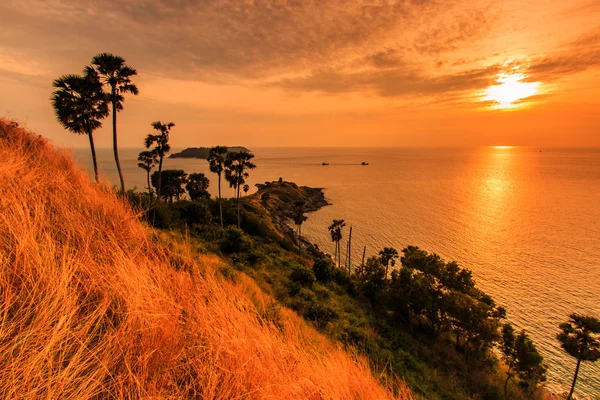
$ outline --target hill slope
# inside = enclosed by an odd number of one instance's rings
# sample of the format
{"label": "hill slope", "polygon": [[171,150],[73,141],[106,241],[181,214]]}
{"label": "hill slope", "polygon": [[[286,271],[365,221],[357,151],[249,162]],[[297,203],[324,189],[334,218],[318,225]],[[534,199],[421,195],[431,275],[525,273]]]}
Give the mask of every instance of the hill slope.
{"label": "hill slope", "polygon": [[225,279],[217,272],[223,261],[214,256],[193,257],[186,242],[156,233],[138,221],[132,210],[107,189],[90,183],[87,175],[73,164],[69,155],[55,151],[44,139],[0,119],[0,294],[2,298],[0,313],[0,398],[20,398],[137,399],[141,398],[280,399],[385,399],[393,396],[378,384],[363,361],[338,349],[290,313],[282,327],[277,327],[261,317],[260,303],[269,301],[247,278],[236,284]]}

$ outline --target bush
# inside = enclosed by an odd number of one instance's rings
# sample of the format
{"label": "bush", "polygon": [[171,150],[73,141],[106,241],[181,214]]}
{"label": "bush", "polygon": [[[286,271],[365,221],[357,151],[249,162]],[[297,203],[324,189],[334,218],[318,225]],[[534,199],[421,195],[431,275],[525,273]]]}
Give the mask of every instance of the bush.
{"label": "bush", "polygon": [[181,219],[189,226],[200,224],[203,225],[207,225],[212,223],[212,217],[210,207],[205,202],[189,201],[181,201],[173,204],[173,208],[179,213]]}
{"label": "bush", "polygon": [[248,252],[252,247],[252,242],[250,238],[245,235],[243,231],[235,227],[230,226],[225,229],[223,238],[220,242],[220,247],[221,251],[225,254],[231,254],[235,253]]}
{"label": "bush", "polygon": [[324,283],[328,283],[334,279],[335,272],[335,268],[332,261],[324,258],[318,258],[314,263],[313,268],[313,272],[315,276],[318,281]]}
{"label": "bush", "polygon": [[295,266],[290,274],[290,279],[291,281],[299,284],[304,287],[312,287],[316,280],[315,276],[312,270],[303,266]]}
{"label": "bush", "polygon": [[180,225],[180,215],[178,211],[167,204],[163,202],[155,202],[150,208],[145,211],[143,218],[151,225],[156,228],[163,229],[170,229]]}

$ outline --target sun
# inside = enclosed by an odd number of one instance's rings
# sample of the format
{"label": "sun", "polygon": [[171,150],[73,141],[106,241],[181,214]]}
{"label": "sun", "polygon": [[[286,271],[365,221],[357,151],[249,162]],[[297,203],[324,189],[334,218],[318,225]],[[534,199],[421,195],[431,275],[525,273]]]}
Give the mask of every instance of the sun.
{"label": "sun", "polygon": [[505,109],[510,108],[514,108],[518,106],[517,101],[536,95],[538,93],[540,82],[521,82],[526,77],[522,74],[499,74],[497,81],[500,83],[489,87],[485,91],[485,95],[484,99],[490,101],[494,102],[493,108],[500,108]]}

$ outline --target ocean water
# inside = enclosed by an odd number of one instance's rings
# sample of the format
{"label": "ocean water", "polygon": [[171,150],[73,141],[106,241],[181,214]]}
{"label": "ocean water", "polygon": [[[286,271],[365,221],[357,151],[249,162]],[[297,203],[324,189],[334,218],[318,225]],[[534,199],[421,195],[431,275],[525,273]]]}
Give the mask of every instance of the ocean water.
{"label": "ocean water", "polygon": [[[251,172],[250,184],[282,178],[303,185],[323,188],[332,205],[310,214],[302,233],[325,251],[334,252],[327,228],[333,219],[343,218],[353,229],[352,262],[359,264],[364,246],[369,257],[385,246],[392,246],[400,250],[408,245],[417,245],[472,270],[478,285],[508,310],[508,318],[519,328],[526,329],[544,356],[549,367],[549,389],[556,391],[568,390],[576,362],[564,353],[555,339],[559,323],[566,321],[569,313],[578,312],[600,317],[600,149],[508,148],[484,147],[468,149],[361,149],[255,148],[257,169]],[[582,363],[575,394],[600,398],[600,361],[594,364]],[[145,188],[145,172],[136,167],[136,155],[142,149],[124,149],[120,151],[127,187]],[[187,172],[204,172],[215,181],[210,191],[216,194],[216,176],[208,172],[206,160],[167,159],[163,168],[183,169]],[[110,149],[98,149],[100,171],[115,185],[118,181]],[[91,170],[89,150],[77,149],[73,154]],[[231,189],[224,189],[224,196],[233,195]],[[361,161],[369,162],[369,166],[360,166]]]}

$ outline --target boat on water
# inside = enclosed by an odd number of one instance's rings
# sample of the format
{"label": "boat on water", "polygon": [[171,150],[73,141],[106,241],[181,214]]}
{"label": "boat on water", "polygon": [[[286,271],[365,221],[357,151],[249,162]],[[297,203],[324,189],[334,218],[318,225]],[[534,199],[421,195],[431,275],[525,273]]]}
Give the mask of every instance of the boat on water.
{"label": "boat on water", "polygon": [[364,161],[360,164],[363,166],[367,166],[370,164],[368,162],[364,162]]}
{"label": "boat on water", "polygon": [[322,165],[325,166],[329,165],[329,163],[325,162],[323,162]]}

